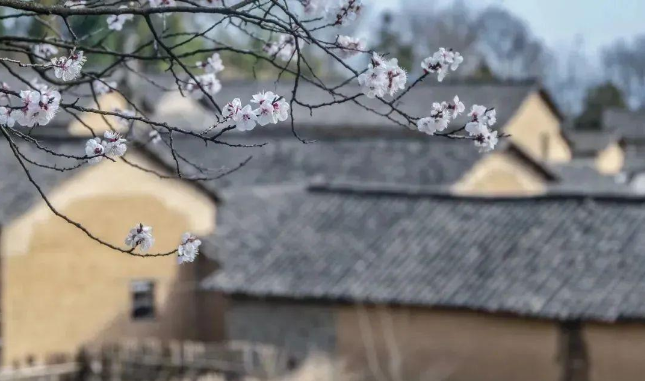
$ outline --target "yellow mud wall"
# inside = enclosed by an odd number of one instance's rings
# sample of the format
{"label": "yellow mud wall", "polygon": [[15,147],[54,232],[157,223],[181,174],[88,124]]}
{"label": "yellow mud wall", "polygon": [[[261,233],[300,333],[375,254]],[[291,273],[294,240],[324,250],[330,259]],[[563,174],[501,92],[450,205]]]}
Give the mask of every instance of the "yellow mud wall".
{"label": "yellow mud wall", "polygon": [[504,127],[504,132],[510,134],[511,141],[519,146],[536,158],[551,162],[567,162],[571,160],[571,151],[568,144],[561,134],[561,124],[559,119],[551,110],[538,92],[534,92],[527,97],[513,117],[507,123]]}
{"label": "yellow mud wall", "polygon": [[607,175],[611,175],[619,173],[622,169],[624,164],[625,154],[623,150],[618,143],[613,143],[597,154],[595,161],[596,168],[599,172]]}
{"label": "yellow mud wall", "polygon": [[[43,362],[49,355],[61,353],[72,354],[82,345],[121,338],[154,336],[163,339],[194,339],[197,334],[196,313],[196,272],[193,265],[177,265],[175,256],[156,258],[137,258],[107,248],[88,238],[84,233],[57,217],[40,200],[31,210],[4,228],[0,243],[2,258],[2,314],[3,364],[23,363],[28,356],[34,356],[37,362]],[[151,252],[167,252],[177,247],[182,233],[186,231],[199,235],[211,234],[215,227],[215,205],[212,199],[184,181],[163,180],[151,174],[146,174],[121,162],[104,162],[81,171],[49,194],[52,203],[61,212],[80,223],[101,239],[122,247],[129,229],[140,222],[152,226],[156,241]],[[131,299],[130,286],[132,280],[152,280],[155,285],[156,318],[135,322],[131,317]],[[162,170],[141,156],[129,152],[128,158],[138,164],[153,169]]]}
{"label": "yellow mud wall", "polygon": [[337,356],[360,379],[390,381],[410,380],[479,381],[558,381],[559,367],[557,361],[557,327],[554,323],[460,311],[445,311],[396,307],[369,307],[343,306],[338,308],[337,329]]}
{"label": "yellow mud wall", "polygon": [[526,163],[521,161],[516,157],[506,152],[495,152],[484,157],[471,168],[452,188],[453,192],[463,195],[485,195],[489,196],[510,195],[534,195],[544,193],[546,189],[544,176],[539,174]]}

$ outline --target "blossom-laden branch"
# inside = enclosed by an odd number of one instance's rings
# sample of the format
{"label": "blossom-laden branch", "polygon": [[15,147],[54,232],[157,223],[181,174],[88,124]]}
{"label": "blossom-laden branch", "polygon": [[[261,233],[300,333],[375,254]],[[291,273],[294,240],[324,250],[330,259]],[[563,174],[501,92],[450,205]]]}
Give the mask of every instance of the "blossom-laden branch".
{"label": "blossom-laden branch", "polygon": [[[31,174],[30,166],[60,171],[69,171],[106,161],[120,161],[138,170],[166,179],[183,179],[187,181],[207,181],[220,178],[244,167],[250,157],[235,167],[215,173],[187,158],[175,145],[178,136],[231,147],[257,147],[265,144],[234,144],[223,140],[231,130],[250,131],[289,121],[294,136],[305,143],[311,142],[298,136],[294,111],[295,107],[308,109],[311,115],[315,110],[346,103],[362,111],[375,114],[394,126],[411,128],[434,137],[471,140],[482,153],[492,150],[503,135],[494,130],[497,110],[473,104],[465,125],[449,132],[449,125],[467,110],[456,94],[453,100],[429,104],[430,115],[412,115],[398,107],[404,97],[423,81],[434,76],[441,82],[452,71],[456,71],[464,59],[457,51],[442,48],[419,63],[423,73],[408,85],[409,75],[396,58],[369,50],[365,40],[337,33],[332,41],[321,37],[361,16],[363,5],[360,0],[140,0],[135,2],[91,0],[59,1],[54,5],[18,0],[0,0],[0,7],[9,10],[1,19],[30,20],[46,29],[42,35],[6,34],[0,37],[0,64],[15,81],[0,81],[0,130],[28,179],[54,214],[80,230],[89,238],[116,251],[143,258],[176,255],[179,263],[194,261],[202,241],[188,232],[178,239],[177,249],[163,253],[149,253],[154,244],[153,228],[141,223],[131,229],[124,240],[125,248],[103,240],[82,225],[57,210]],[[160,92],[174,91],[197,100],[206,100],[214,108],[210,125],[202,130],[153,119],[128,85],[118,79],[120,72],[136,75]],[[286,76],[292,77],[291,91],[282,94],[262,89],[244,104],[240,96],[221,106],[215,100],[224,85],[219,79],[235,56],[256,61],[249,70],[254,77],[259,66],[274,73],[276,83]],[[89,131],[92,137],[76,153],[51,150],[31,132],[35,129],[47,128],[60,112],[68,113]],[[169,152],[175,170],[169,175],[139,166],[126,158],[128,146],[146,147],[155,145],[155,149]],[[73,160],[73,165],[62,167],[33,160],[20,150],[19,139],[52,157]],[[170,27],[172,17],[190,18],[192,25],[200,14],[209,16],[203,29],[183,31]],[[138,69],[142,64],[164,68],[176,86],[168,88]],[[343,79],[329,84],[312,62],[325,56]],[[125,100],[127,108],[107,110],[101,108],[98,97],[115,92]],[[331,100],[301,99],[303,83],[330,96]],[[95,114],[109,127],[101,134],[78,113]],[[233,43],[218,41],[216,32],[225,28],[235,31],[239,38]],[[137,36],[136,43],[116,49],[107,40],[122,39],[134,32]],[[76,26],[88,17],[98,21],[91,30],[82,31]],[[90,98],[97,107],[88,107],[78,103],[82,97]],[[367,67],[362,70],[349,63],[367,59]],[[181,171],[187,165],[198,173],[188,176]]]}

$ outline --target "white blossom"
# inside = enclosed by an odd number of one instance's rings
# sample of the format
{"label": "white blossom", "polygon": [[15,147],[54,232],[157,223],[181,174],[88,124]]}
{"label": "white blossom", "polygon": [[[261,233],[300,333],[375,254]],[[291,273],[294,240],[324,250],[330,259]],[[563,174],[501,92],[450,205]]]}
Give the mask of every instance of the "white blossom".
{"label": "white blossom", "polygon": [[9,127],[13,127],[15,123],[15,119],[11,116],[11,109],[6,107],[0,107],[0,125],[3,125]]}
{"label": "white blossom", "polygon": [[386,94],[392,96],[399,90],[404,89],[407,81],[407,74],[402,68],[398,66],[398,60],[394,58],[386,60],[376,53],[374,53],[367,70],[358,77],[359,84],[362,86],[363,93],[369,98],[382,97]]}
{"label": "white blossom", "polygon": [[473,137],[475,146],[478,147],[480,152],[488,152],[494,149],[498,141],[498,131],[491,131],[490,129],[496,122],[496,113],[495,109],[488,109],[484,106],[478,105],[473,105],[470,113],[468,114],[471,120],[466,126],[465,129],[471,137]]}
{"label": "white blossom", "polygon": [[290,106],[286,100],[270,91],[263,91],[252,96],[251,102],[260,105],[254,111],[257,117],[257,123],[263,126],[270,123],[276,124],[281,121],[285,121],[288,119]]}
{"label": "white blossom", "polygon": [[181,243],[178,247],[178,263],[181,264],[187,262],[193,262],[199,253],[199,248],[202,242],[196,237],[190,233],[187,232],[182,235],[181,239]]}
{"label": "white blossom", "polygon": [[[135,15],[129,14],[120,14],[116,15],[111,15],[107,17],[106,21],[108,25],[108,29],[112,30],[121,31],[125,22],[133,19]],[[125,5],[123,5],[118,8],[122,9],[129,8]]]}
{"label": "white blossom", "polygon": [[251,103],[256,103],[260,105],[264,104],[265,103],[271,103],[276,99],[276,95],[273,92],[269,91],[262,91],[252,96]]}
{"label": "white blossom", "polygon": [[483,134],[478,135],[475,139],[475,146],[479,148],[479,152],[483,153],[493,151],[498,142],[498,131],[491,131],[487,129]]}
{"label": "white blossom", "polygon": [[99,80],[95,80],[92,84],[94,91],[97,95],[103,95],[109,93],[110,93],[116,88],[117,84],[113,81],[109,82],[104,82]]}
{"label": "white blossom", "polygon": [[366,49],[364,40],[359,38],[355,38],[348,36],[338,35],[336,42],[337,46],[341,49],[339,55],[340,57],[344,58],[348,58],[356,55]]}
{"label": "white blossom", "polygon": [[40,58],[48,58],[58,53],[58,48],[53,45],[49,44],[37,44],[32,47],[32,50],[34,54]]}
{"label": "white blossom", "polygon": [[87,161],[91,164],[95,164],[100,162],[103,160],[103,156],[105,152],[105,149],[101,142],[101,138],[97,137],[96,138],[90,139],[86,142],[85,151],[86,155],[91,158]]}
{"label": "white blossom", "polygon": [[274,110],[274,123],[281,121],[286,121],[289,117],[290,104],[283,98],[280,99],[272,103]]}
{"label": "white blossom", "polygon": [[106,131],[104,134],[104,139],[102,143],[104,150],[106,156],[116,157],[120,157],[124,155],[127,150],[126,140],[118,133],[110,131]]}
{"label": "white blossom", "polygon": [[361,10],[362,5],[360,0],[301,0],[306,14],[313,16],[324,17],[328,17],[333,19],[335,24],[338,25],[344,24],[348,21],[352,21],[356,19]]}
{"label": "white blossom", "polygon": [[488,127],[484,124],[479,122],[470,122],[466,124],[465,129],[467,133],[471,136],[476,136],[484,134],[488,131]]}
{"label": "white blossom", "polygon": [[268,102],[263,102],[254,112],[257,117],[257,123],[263,126],[274,122],[274,109],[272,104]]}
{"label": "white blossom", "polygon": [[336,25],[342,25],[347,24],[348,21],[352,21],[356,20],[362,8],[361,0],[336,0],[334,5],[330,8],[330,13],[334,15]]}
{"label": "white blossom", "polygon": [[23,126],[28,127],[32,127],[38,125],[46,125],[52,120],[58,111],[61,97],[58,91],[44,89],[40,91],[32,90],[23,90],[20,94],[23,104],[21,108],[15,109],[11,112],[10,117]]}
{"label": "white blossom", "polygon": [[220,56],[218,53],[214,53],[211,57],[208,58],[206,62],[199,61],[195,64],[199,67],[204,69],[208,73],[217,73],[223,71],[225,67],[224,66]]}
{"label": "white blossom", "polygon": [[196,81],[191,78],[185,86],[184,89],[189,95],[195,99],[201,99],[205,92],[211,96],[215,95],[220,91],[222,87],[220,81],[216,77],[214,73],[208,73],[195,77],[197,80],[200,86],[198,86]]}
{"label": "white blossom", "polygon": [[176,5],[176,1],[174,0],[149,0],[149,5],[152,7],[165,7],[174,6]]}
{"label": "white blossom", "polygon": [[484,106],[478,105],[472,105],[471,111],[468,115],[472,120],[472,122],[480,122],[485,125],[492,126],[496,123],[496,109],[488,109]]}
{"label": "white blossom", "polygon": [[226,104],[222,112],[223,117],[226,119],[232,120],[233,116],[237,114],[241,109],[242,107],[241,102],[239,98],[235,98],[234,100]]}
{"label": "white blossom", "polygon": [[233,116],[233,120],[236,124],[236,128],[241,131],[249,131],[254,129],[257,123],[257,117],[254,111],[250,105],[246,105],[240,110],[235,114]]}
{"label": "white blossom", "polygon": [[35,78],[30,81],[30,83],[31,87],[39,91],[40,92],[44,92],[48,90],[48,86],[45,84],[39,82],[37,78]]}
{"label": "white blossom", "polygon": [[[8,94],[4,93],[5,92],[0,92],[0,101],[4,101],[9,102],[9,98]],[[11,90],[11,87],[5,82],[0,82],[0,89],[5,90]]]}
{"label": "white blossom", "polygon": [[82,51],[78,51],[67,57],[63,56],[61,57],[53,58],[51,62],[54,68],[54,73],[56,78],[60,78],[64,81],[70,81],[76,79],[80,74],[83,66],[86,61],[86,57],[84,55]]}
{"label": "white blossom", "polygon": [[459,53],[449,49],[441,48],[431,56],[424,59],[421,64],[422,69],[427,73],[438,73],[438,81],[441,83],[450,70],[455,71],[463,61],[463,57]]}
{"label": "white blossom", "polygon": [[419,131],[432,135],[437,131],[441,131],[447,127],[447,125],[441,125],[442,119],[439,124],[436,119],[431,117],[427,117],[417,120],[417,127]]}
{"label": "white blossom", "polygon": [[141,252],[144,253],[150,249],[154,243],[154,238],[152,235],[152,228],[148,226],[144,226],[141,222],[138,225],[131,229],[124,243],[129,246],[133,249],[138,247]]}
{"label": "white blossom", "polygon": [[[268,43],[264,47],[264,51],[271,56],[275,56],[283,61],[289,61],[293,58],[297,57],[296,40],[292,35],[286,34],[282,34],[277,42]],[[300,49],[302,46],[300,43]]]}
{"label": "white blossom", "polygon": [[84,8],[87,3],[87,1],[85,0],[69,0],[64,3],[65,8],[66,7],[71,8]]}

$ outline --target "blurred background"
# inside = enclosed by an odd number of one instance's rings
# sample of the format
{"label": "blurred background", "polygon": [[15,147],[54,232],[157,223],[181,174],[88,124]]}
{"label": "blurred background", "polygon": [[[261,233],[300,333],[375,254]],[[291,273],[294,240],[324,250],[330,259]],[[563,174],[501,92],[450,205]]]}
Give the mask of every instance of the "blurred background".
{"label": "blurred background", "polygon": [[[645,372],[645,129],[645,1],[471,0],[365,0],[363,14],[351,25],[327,33],[330,41],[337,33],[363,37],[369,48],[396,57],[414,81],[421,73],[420,61],[441,47],[452,47],[465,57],[464,64],[442,84],[430,79],[411,91],[400,106],[414,115],[426,115],[434,101],[449,101],[457,94],[467,105],[480,104],[497,108],[497,129],[509,135],[492,154],[479,154],[469,143],[412,132],[344,103],[312,111],[295,105],[297,133],[314,143],[304,144],[293,136],[289,123],[229,135],[227,143],[268,143],[260,147],[240,148],[176,137],[179,163],[161,143],[132,146],[123,162],[108,162],[69,173],[33,167],[33,175],[56,208],[110,242],[120,243],[130,228],[141,221],[154,226],[157,251],[172,250],[185,230],[198,235],[203,243],[197,262],[178,266],[175,258],[131,258],[100,246],[52,214],[26,177],[5,141],[0,140],[0,212],[2,380],[27,379],[389,381],[641,381]],[[157,120],[199,131],[212,124],[214,109],[200,101],[182,97],[165,67],[132,62],[128,71],[115,76],[120,88]],[[252,56],[223,52],[222,90],[214,97],[220,104],[268,89],[289,98],[293,78],[286,74],[276,81],[278,70]],[[109,126],[94,114],[60,115],[34,135],[44,145],[59,152],[81,153],[89,135],[84,122],[101,132]],[[177,49],[186,51],[216,44],[244,49],[262,48],[258,38],[229,25]],[[306,54],[316,74],[332,82],[344,77],[342,67],[307,45]],[[127,49],[146,33],[144,23],[135,19],[121,36],[93,37],[111,49]],[[41,36],[48,33],[42,24],[18,17],[0,22],[0,35]],[[194,182],[142,172],[132,165],[171,174],[179,164],[185,176],[201,176],[205,168],[236,170],[218,180]],[[167,18],[168,33],[208,28],[213,18],[187,15]],[[19,147],[33,161],[62,167],[73,163],[22,142]],[[128,107],[122,95],[108,92],[95,102],[79,93],[80,101],[104,109]],[[95,32],[101,18],[87,17],[69,20],[80,36]],[[299,91],[319,103],[329,101],[329,95],[303,83]],[[90,56],[88,68],[111,64],[107,56]],[[0,70],[0,81],[21,87],[6,70]],[[369,59],[360,56],[346,62],[362,70]],[[147,136],[148,130],[135,124],[133,133]]]}

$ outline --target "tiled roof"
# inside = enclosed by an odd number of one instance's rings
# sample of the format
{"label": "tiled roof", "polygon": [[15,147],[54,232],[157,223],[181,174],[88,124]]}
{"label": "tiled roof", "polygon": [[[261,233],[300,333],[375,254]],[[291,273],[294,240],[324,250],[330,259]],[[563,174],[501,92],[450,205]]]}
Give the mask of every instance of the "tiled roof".
{"label": "tiled roof", "polygon": [[611,109],[603,112],[603,124],[604,128],[610,131],[616,131],[623,138],[627,141],[645,141],[645,111],[640,111],[636,112],[627,110]]}
{"label": "tiled roof", "polygon": [[[14,156],[7,141],[0,136],[0,224],[6,223],[27,211],[32,204],[39,196],[35,188],[29,181],[24,171]],[[78,173],[78,170],[62,172],[46,169],[27,164],[28,168],[43,191],[48,192],[55,186],[66,179]],[[30,144],[23,142],[17,142],[21,153],[31,160],[51,166],[68,167],[77,164],[76,160],[57,158],[52,156]],[[66,140],[50,140],[41,142],[43,146],[57,152],[63,152],[73,155],[84,155],[84,141],[68,139]]]}
{"label": "tiled roof", "polygon": [[492,312],[505,312],[541,318],[613,321],[622,318],[645,319],[645,198],[592,198],[572,195],[500,200],[449,197],[436,190],[409,189],[384,191],[357,184],[337,185],[308,192],[303,185],[294,184],[282,187],[273,185],[228,190],[225,194],[226,205],[218,214],[219,252],[224,267],[203,282],[205,288],[250,296],[332,301],[353,301],[470,309]]}
{"label": "tiled roof", "polygon": [[571,143],[571,147],[573,151],[574,157],[588,157],[597,155],[598,153],[619,140],[619,136],[616,132],[608,131],[584,131],[578,130],[576,131],[567,131],[566,136]]}
{"label": "tiled roof", "polygon": [[627,183],[619,181],[620,176],[612,175],[605,175],[598,172],[594,158],[575,158],[571,162],[567,163],[554,164],[549,167],[557,176],[559,181],[549,183],[549,190],[561,193],[576,193],[585,192],[591,195],[614,195],[616,196],[633,193],[633,191]]}
{"label": "tiled roof", "polygon": [[[428,81],[413,88],[398,105],[403,110],[413,116],[423,116],[428,114],[433,102],[451,101],[457,94],[466,105],[481,104],[496,108],[500,129],[514,115],[529,94],[539,89],[534,82],[483,83],[451,82],[440,83]],[[303,133],[310,133],[314,136],[305,135],[305,138],[320,137],[321,135],[350,136],[364,135],[413,136],[412,132],[351,102],[347,102],[311,110],[294,104],[294,112],[297,129]],[[243,103],[248,103],[252,95],[262,90],[273,91],[289,100],[292,96],[292,85],[288,83],[275,84],[271,82],[244,82],[223,82],[222,89],[214,98],[220,107],[235,98],[240,98]],[[213,117],[208,113],[191,114],[189,124],[185,115],[173,115],[167,122],[187,128],[204,128],[213,124]],[[314,104],[327,103],[334,100],[331,95],[312,85],[300,84],[297,99]],[[260,127],[253,131],[253,135],[257,136],[265,134],[291,134],[290,121],[273,126]],[[382,113],[388,112],[389,108],[377,100],[371,100],[361,97],[360,103]],[[143,91],[149,98],[149,103],[159,103],[167,93],[155,91],[153,86],[148,84],[150,91]],[[343,88],[343,94],[350,96],[360,93],[360,87],[349,85]],[[466,117],[457,120],[454,126],[463,126]],[[393,112],[392,116],[399,121],[404,121]],[[161,78],[155,82],[164,82]]]}
{"label": "tiled roof", "polygon": [[[446,139],[389,139],[385,138],[333,139],[320,140],[310,144],[304,144],[290,136],[251,140],[247,139],[227,139],[232,143],[268,142],[265,147],[245,148],[234,148],[218,145],[206,145],[194,139],[179,139],[174,142],[175,148],[184,156],[201,165],[211,168],[232,168],[249,156],[253,157],[245,167],[219,180],[211,182],[206,186],[220,189],[232,186],[236,187],[297,181],[301,181],[321,175],[352,181],[360,181],[402,183],[413,185],[451,185],[467,172],[470,167],[483,156],[471,145],[465,142]],[[169,163],[174,163],[166,148],[159,156]],[[186,173],[190,173],[190,166],[185,166]]]}

